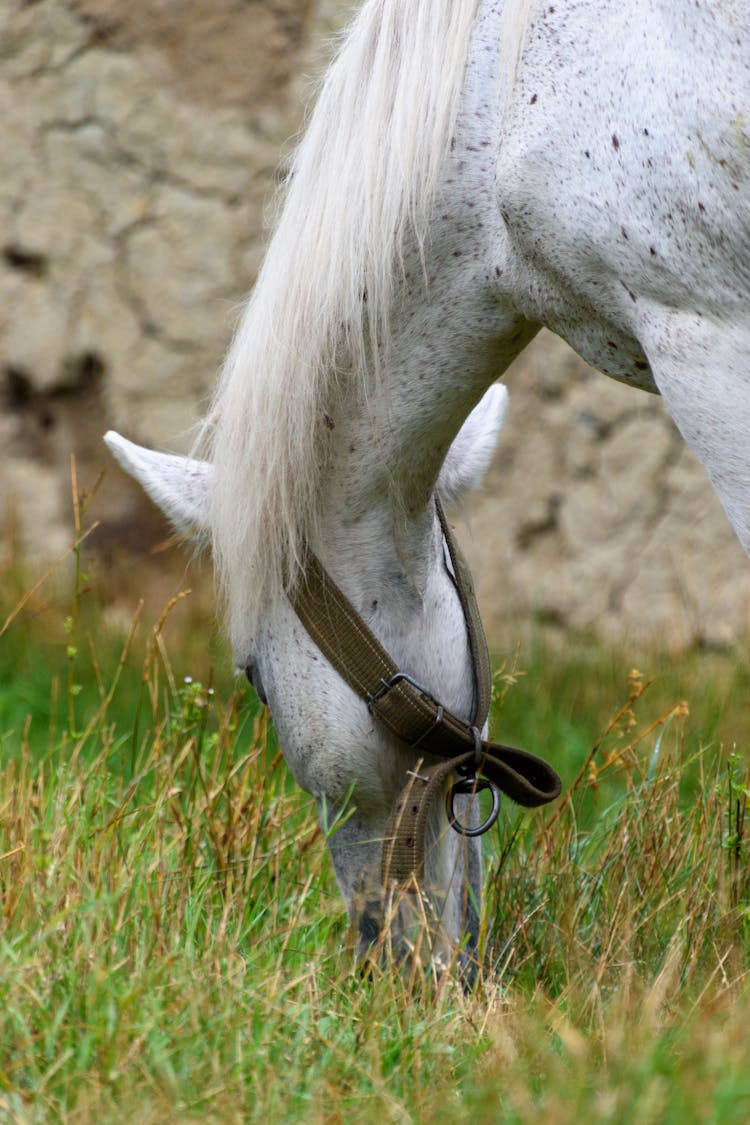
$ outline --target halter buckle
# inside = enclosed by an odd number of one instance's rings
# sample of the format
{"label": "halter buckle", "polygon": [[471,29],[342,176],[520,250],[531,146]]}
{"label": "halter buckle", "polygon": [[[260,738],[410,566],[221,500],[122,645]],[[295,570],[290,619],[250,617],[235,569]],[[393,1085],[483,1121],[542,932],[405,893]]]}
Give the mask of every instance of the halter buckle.
{"label": "halter buckle", "polygon": [[385,696],[391,690],[402,682],[408,683],[426,701],[434,705],[436,711],[434,720],[428,728],[415,740],[408,744],[413,748],[417,748],[432,734],[434,730],[442,724],[444,716],[444,708],[434,697],[431,693],[409,675],[399,671],[388,679],[380,678],[380,686],[375,692],[367,693],[366,700],[368,710],[373,714],[373,706]]}
{"label": "halter buckle", "polygon": [[400,671],[397,672],[387,680],[381,677],[378,688],[373,692],[367,692],[365,697],[368,708],[372,714],[373,705],[379,701],[401,682],[406,682],[425,698],[433,702],[437,703],[432,696],[425,688],[409,675]]}

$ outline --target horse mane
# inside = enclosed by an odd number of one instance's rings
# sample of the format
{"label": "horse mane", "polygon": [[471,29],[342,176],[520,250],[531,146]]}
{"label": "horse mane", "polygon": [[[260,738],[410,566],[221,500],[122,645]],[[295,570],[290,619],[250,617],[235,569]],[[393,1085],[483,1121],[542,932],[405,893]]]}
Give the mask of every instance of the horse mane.
{"label": "horse mane", "polygon": [[314,529],[325,443],[324,416],[342,378],[366,378],[387,346],[389,311],[406,234],[421,244],[457,116],[470,37],[480,0],[366,0],[350,27],[322,85],[318,101],[292,163],[282,210],[264,263],[230,349],[199,442],[199,453],[215,465],[210,520],[217,580],[230,611],[229,627],[237,657],[243,658],[256,629],[259,612],[296,577],[305,541]]}

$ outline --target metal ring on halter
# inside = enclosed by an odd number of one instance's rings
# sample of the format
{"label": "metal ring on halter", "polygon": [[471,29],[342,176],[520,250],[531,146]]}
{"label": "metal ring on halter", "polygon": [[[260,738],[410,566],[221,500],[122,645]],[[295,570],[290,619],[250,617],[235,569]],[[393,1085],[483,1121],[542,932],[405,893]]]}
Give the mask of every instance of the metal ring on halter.
{"label": "metal ring on halter", "polygon": [[[493,825],[497,819],[500,807],[500,796],[499,791],[495,783],[484,778],[463,778],[453,785],[448,795],[447,802],[447,813],[450,825],[458,834],[468,837],[477,837],[487,832]],[[459,819],[454,808],[454,799],[457,794],[468,795],[475,795],[486,789],[492,792],[492,807],[488,815],[482,823],[476,828],[466,827]]]}

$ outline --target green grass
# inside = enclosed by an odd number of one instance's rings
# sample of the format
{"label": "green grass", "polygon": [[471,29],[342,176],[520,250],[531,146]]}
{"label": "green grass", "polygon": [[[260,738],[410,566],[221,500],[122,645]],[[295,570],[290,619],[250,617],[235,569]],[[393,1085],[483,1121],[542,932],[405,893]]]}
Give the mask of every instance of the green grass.
{"label": "green grass", "polygon": [[[750,1121],[750,989],[750,883],[747,872],[747,784],[742,741],[746,729],[747,667],[739,655],[691,654],[678,664],[653,655],[617,653],[580,638],[561,651],[540,641],[498,668],[494,733],[549,757],[563,774],[569,793],[553,810],[516,814],[508,805],[488,841],[485,948],[489,970],[474,995],[465,997],[450,979],[414,987],[388,970],[362,980],[347,951],[347,926],[311,800],[293,786],[263,710],[233,678],[215,630],[180,601],[163,620],[139,620],[129,636],[109,624],[78,562],[70,576],[73,594],[62,600],[39,591],[13,616],[0,644],[0,1122],[351,1122],[725,1123]],[[6,574],[0,625],[16,608],[25,583]]]}

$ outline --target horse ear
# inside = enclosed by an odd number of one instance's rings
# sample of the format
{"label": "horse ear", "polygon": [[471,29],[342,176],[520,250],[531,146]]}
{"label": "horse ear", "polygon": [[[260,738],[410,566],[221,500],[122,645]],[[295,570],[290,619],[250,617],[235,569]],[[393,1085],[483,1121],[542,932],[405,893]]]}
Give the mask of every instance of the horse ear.
{"label": "horse ear", "polygon": [[472,489],[479,487],[493,455],[505,416],[508,403],[507,389],[499,384],[493,384],[468,416],[448,451],[438,479],[438,490],[445,499],[451,500]]}
{"label": "horse ear", "polygon": [[212,478],[212,465],[207,462],[174,455],[159,453],[134,444],[112,430],[104,435],[104,441],[123,469],[137,480],[151,498],[180,532],[202,532],[208,525],[209,490]]}

